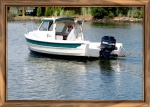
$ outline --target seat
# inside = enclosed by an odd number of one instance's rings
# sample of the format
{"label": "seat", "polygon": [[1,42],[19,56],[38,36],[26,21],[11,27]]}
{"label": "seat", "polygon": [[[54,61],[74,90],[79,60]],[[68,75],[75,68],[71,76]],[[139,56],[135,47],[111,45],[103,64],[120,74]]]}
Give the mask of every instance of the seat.
{"label": "seat", "polygon": [[63,40],[63,36],[61,35],[56,35],[56,40]]}

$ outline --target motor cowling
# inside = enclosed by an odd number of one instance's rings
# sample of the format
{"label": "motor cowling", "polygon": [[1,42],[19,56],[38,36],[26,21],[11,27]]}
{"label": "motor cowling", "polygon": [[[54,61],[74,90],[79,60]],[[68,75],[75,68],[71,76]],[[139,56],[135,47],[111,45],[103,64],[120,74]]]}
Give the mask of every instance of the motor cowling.
{"label": "motor cowling", "polygon": [[99,57],[105,59],[109,59],[110,55],[111,52],[116,49],[116,39],[112,36],[103,36],[101,40],[100,49],[101,49],[99,53]]}

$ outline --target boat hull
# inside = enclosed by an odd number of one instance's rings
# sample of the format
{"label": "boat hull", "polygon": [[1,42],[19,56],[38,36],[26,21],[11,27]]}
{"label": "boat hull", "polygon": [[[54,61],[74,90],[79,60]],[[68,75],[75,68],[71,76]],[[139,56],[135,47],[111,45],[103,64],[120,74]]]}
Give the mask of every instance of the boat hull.
{"label": "boat hull", "polygon": [[[35,52],[50,54],[57,55],[73,56],[77,56],[92,57],[97,57],[98,59],[99,55],[100,47],[99,49],[100,43],[88,42],[87,40],[86,42],[84,41],[78,42],[80,41],[74,41],[76,42],[72,41],[73,42],[68,41],[64,42],[65,41],[56,41],[58,40],[51,42],[53,41],[46,42],[42,41],[34,40],[27,38],[26,39],[28,46],[29,49]],[[118,49],[118,50],[113,51],[112,54],[114,56],[118,57],[118,54],[120,54],[122,44],[118,43],[116,45]]]}
{"label": "boat hull", "polygon": [[85,56],[85,50],[87,45],[85,44],[87,43],[81,42],[72,42],[74,43],[69,42],[53,41],[55,42],[46,41],[48,42],[33,40],[26,38],[26,39],[28,46],[29,49],[36,52],[50,54],[59,55],[63,55],[78,56]]}

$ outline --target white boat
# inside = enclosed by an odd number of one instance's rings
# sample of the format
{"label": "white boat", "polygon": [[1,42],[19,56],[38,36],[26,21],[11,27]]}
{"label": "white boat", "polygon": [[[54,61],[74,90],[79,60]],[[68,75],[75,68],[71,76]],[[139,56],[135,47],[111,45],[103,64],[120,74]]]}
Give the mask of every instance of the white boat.
{"label": "white boat", "polygon": [[[93,57],[97,57],[97,59],[100,55],[100,50],[102,50],[101,45],[101,43],[106,44],[110,44],[106,42],[108,41],[96,42],[92,42],[85,40],[84,41],[83,28],[83,22],[79,20],[76,20],[75,22],[74,18],[67,17],[64,17],[60,18],[43,18],[41,24],[37,30],[34,30],[25,34],[25,36],[28,46],[29,49],[36,52],[50,54],[57,55],[76,56]],[[120,53],[122,48],[122,43],[114,43],[115,47],[110,53],[111,55],[116,56],[125,56],[121,54]],[[74,27],[73,28],[69,33],[68,31],[70,26]]]}

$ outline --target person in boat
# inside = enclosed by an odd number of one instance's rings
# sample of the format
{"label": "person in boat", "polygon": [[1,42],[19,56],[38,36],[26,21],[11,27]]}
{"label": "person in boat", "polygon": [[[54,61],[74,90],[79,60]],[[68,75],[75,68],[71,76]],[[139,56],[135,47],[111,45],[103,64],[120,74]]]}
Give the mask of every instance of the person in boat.
{"label": "person in boat", "polygon": [[[73,26],[72,25],[68,25],[67,28],[67,30],[68,36],[69,34],[73,28]],[[67,40],[67,35],[64,35],[63,38],[63,40]]]}
{"label": "person in boat", "polygon": [[69,25],[68,28],[68,33],[67,40],[74,40],[72,41],[76,40],[76,34],[77,36],[76,32],[77,26],[77,21],[79,20],[75,19],[74,20],[74,25]]}
{"label": "person in boat", "polygon": [[74,26],[72,25],[70,26],[69,24],[68,29],[68,33],[69,33],[67,37],[67,40],[72,40],[73,41],[77,39],[79,40],[83,40],[82,28],[82,24],[81,26],[80,24],[80,32],[78,31],[79,29],[77,28],[78,26],[78,20],[76,17],[74,20]]}
{"label": "person in boat", "polygon": [[[77,21],[78,21],[75,17],[74,22],[74,28],[77,29]],[[72,32],[71,31],[73,28],[72,24],[71,26],[70,24],[68,27],[68,32]]]}
{"label": "person in boat", "polygon": [[[80,26],[79,24],[80,32],[78,32],[78,35],[77,33],[76,38],[80,39],[81,40],[82,39],[83,41],[83,34],[82,33],[83,31],[82,26],[83,28],[82,23]],[[74,26],[76,30],[78,26],[78,23],[77,25],[78,19],[76,17],[74,20]]]}
{"label": "person in boat", "polygon": [[68,32],[70,33],[73,28],[72,24],[71,26],[70,24],[68,27]]}

